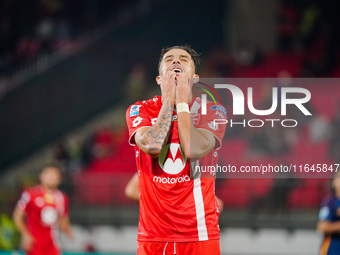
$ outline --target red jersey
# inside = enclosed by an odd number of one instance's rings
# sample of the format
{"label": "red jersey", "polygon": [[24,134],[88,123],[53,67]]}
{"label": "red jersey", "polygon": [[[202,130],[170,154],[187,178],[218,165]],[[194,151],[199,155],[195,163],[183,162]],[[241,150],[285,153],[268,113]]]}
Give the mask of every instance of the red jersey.
{"label": "red jersey", "polygon": [[[186,242],[190,242],[219,239],[219,230],[218,221],[219,215],[218,206],[215,196],[215,178],[191,178],[190,161],[186,159],[180,145],[177,122],[177,114],[174,110],[169,138],[158,158],[153,158],[142,151],[139,147],[135,146],[134,135],[139,128],[152,126],[156,121],[162,105],[161,96],[157,96],[152,99],[136,103],[128,108],[126,116],[129,132],[129,143],[135,147],[137,166],[139,175],[140,209],[138,236],[138,241]],[[213,119],[220,118],[226,118],[226,111],[223,106],[207,101],[207,115],[200,114],[200,98],[195,98],[190,105],[190,114],[196,129],[204,129],[212,133],[216,139],[215,149],[208,153],[202,160],[209,162],[209,165],[217,165],[217,149],[220,148],[226,125],[213,125]]]}
{"label": "red jersey", "polygon": [[57,231],[60,218],[69,215],[68,206],[68,200],[65,194],[58,190],[50,192],[45,189],[40,185],[38,185],[23,192],[21,197],[17,204],[17,208],[25,212],[26,214],[26,220],[27,228],[34,238],[35,242],[32,251],[27,254],[43,254],[43,251],[48,252],[50,254],[59,254],[59,247],[57,239]]}

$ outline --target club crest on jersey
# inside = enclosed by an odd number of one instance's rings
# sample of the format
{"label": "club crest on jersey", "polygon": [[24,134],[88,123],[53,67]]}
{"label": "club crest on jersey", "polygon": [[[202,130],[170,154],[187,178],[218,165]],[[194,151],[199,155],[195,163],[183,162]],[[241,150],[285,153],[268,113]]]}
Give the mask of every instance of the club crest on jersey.
{"label": "club crest on jersey", "polygon": [[169,174],[173,174],[174,175],[180,173],[184,168],[187,162],[187,160],[181,148],[180,144],[176,143],[172,143],[164,146],[158,158],[158,162],[163,171]]}
{"label": "club crest on jersey", "polygon": [[44,196],[44,201],[48,204],[53,204],[54,203],[54,199],[53,195],[49,193],[45,193]]}
{"label": "club crest on jersey", "polygon": [[130,117],[136,116],[139,115],[139,111],[140,105],[132,105],[130,109]]}

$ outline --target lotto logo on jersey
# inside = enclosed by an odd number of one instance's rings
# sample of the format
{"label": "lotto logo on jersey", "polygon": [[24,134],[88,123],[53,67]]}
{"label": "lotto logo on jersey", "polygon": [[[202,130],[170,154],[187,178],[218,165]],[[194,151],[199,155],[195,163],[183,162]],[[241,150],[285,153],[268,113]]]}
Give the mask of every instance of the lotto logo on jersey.
{"label": "lotto logo on jersey", "polygon": [[139,111],[140,105],[132,105],[130,109],[130,117],[136,116],[139,115]]}
{"label": "lotto logo on jersey", "polygon": [[54,203],[54,199],[53,195],[49,193],[45,193],[44,195],[44,199],[47,204],[53,204]]}
{"label": "lotto logo on jersey", "polygon": [[131,126],[136,127],[142,122],[143,118],[139,117],[137,117],[137,119],[136,117],[132,123],[133,125]]}
{"label": "lotto logo on jersey", "polygon": [[184,168],[187,162],[187,160],[183,152],[182,151],[180,144],[176,143],[172,143],[165,146],[164,146],[158,158],[158,161],[160,166],[164,172],[174,175],[180,173]]}
{"label": "lotto logo on jersey", "polygon": [[213,122],[212,120],[210,123],[208,123],[209,128],[215,131],[218,130],[218,124]]}

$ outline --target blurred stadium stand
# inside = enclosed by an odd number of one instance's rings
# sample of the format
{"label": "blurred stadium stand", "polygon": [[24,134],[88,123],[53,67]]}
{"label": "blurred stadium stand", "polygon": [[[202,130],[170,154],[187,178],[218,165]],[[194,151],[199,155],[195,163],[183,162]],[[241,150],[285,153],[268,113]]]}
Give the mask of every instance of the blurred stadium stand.
{"label": "blurred stadium stand", "polygon": [[[69,196],[71,203],[71,219],[82,240],[72,245],[63,240],[66,251],[91,250],[89,239],[107,234],[117,246],[116,252],[130,252],[118,247],[127,240],[135,240],[138,217],[138,204],[126,198],[124,192],[125,186],[136,171],[133,148],[127,144],[127,129],[125,125],[125,109],[135,101],[152,96],[157,89],[154,78],[157,74],[157,63],[159,51],[163,45],[190,43],[204,55],[204,63],[198,72],[203,77],[259,78],[264,77],[340,77],[339,46],[338,21],[328,3],[281,1],[266,6],[264,0],[252,5],[244,29],[239,23],[251,1],[242,1],[238,4],[214,0],[207,7],[204,1],[195,1],[195,12],[191,11],[193,1],[171,1],[140,1],[103,1],[104,5],[94,1],[55,1],[62,5],[57,13],[46,13],[46,7],[36,7],[45,15],[37,15],[35,23],[28,28],[32,35],[34,28],[51,25],[68,30],[50,34],[48,42],[20,31],[1,44],[0,106],[0,211],[10,213],[22,189],[36,182],[36,174],[43,160],[55,158],[65,165],[65,181],[62,187]],[[254,243],[252,247],[260,247],[275,230],[282,231],[276,235],[284,240],[286,232],[305,245],[308,236],[314,245],[308,248],[316,250],[320,236],[312,234],[315,227],[319,205],[329,190],[329,178],[314,179],[292,178],[285,179],[273,177],[264,179],[247,179],[221,178],[217,180],[216,194],[224,201],[225,207],[220,219],[222,234],[222,250],[230,254],[253,254],[251,250],[238,251],[233,241],[238,237],[248,243]],[[338,133],[340,126],[340,87],[334,90],[321,89],[315,86],[309,90],[319,96],[313,99],[313,120],[304,122],[294,134],[269,133],[278,140],[278,144],[262,144],[258,142],[268,140],[268,133],[233,131],[227,132],[220,154],[227,155],[227,164],[239,165],[247,163],[266,162],[274,164],[285,162],[301,162],[301,158],[308,163],[339,162],[340,140]],[[268,29],[273,36],[262,44],[257,35],[248,33],[262,24],[251,22],[258,17],[253,12],[264,5],[275,19]],[[17,19],[4,13],[0,11],[0,17],[5,20]],[[259,233],[257,246],[251,234]],[[262,251],[258,248],[258,254],[275,254],[270,251]],[[323,33],[321,24],[329,27],[327,34]],[[110,246],[99,251],[108,253],[113,250]],[[78,12],[79,3],[82,11],[72,20],[74,12]],[[90,3],[95,3],[99,6],[90,11]],[[19,10],[14,6],[5,6],[3,2],[1,7]],[[91,243],[98,248],[103,247],[104,243]],[[295,248],[285,254],[298,254]],[[260,228],[270,228],[269,232],[261,232]],[[12,1],[21,6],[26,1]],[[321,126],[326,130],[327,135],[319,131]],[[309,27],[306,15],[311,15]],[[229,29],[233,25],[241,31]],[[187,19],[192,22],[177,22]],[[23,29],[21,23],[15,25]]]}

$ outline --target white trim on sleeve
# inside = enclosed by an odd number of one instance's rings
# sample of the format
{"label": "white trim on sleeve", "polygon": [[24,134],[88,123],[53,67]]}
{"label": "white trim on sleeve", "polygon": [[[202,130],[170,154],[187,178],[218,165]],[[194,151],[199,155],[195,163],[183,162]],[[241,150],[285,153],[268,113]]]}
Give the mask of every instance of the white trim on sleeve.
{"label": "white trim on sleeve", "polygon": [[131,140],[133,136],[134,136],[136,132],[142,128],[147,127],[152,127],[150,126],[143,126],[139,128],[133,132],[130,136],[128,141],[131,146],[136,146],[136,144],[135,143],[131,143]]}

